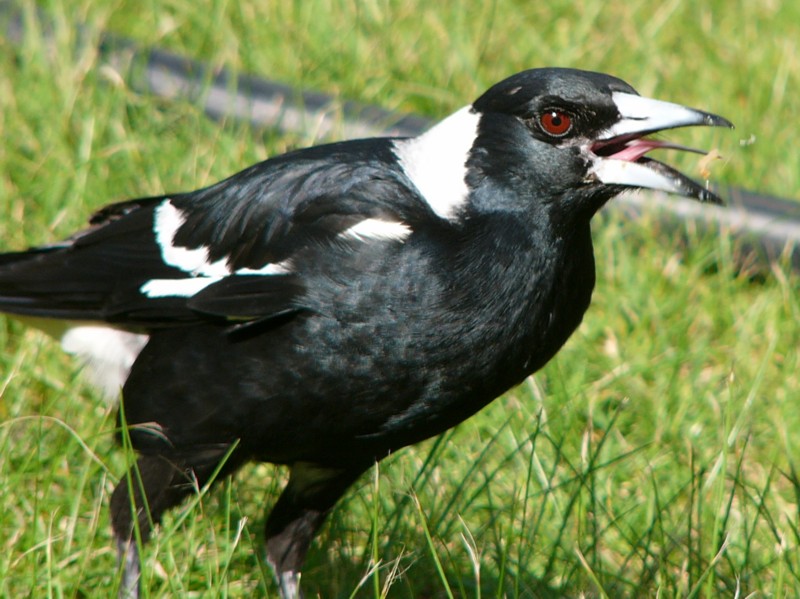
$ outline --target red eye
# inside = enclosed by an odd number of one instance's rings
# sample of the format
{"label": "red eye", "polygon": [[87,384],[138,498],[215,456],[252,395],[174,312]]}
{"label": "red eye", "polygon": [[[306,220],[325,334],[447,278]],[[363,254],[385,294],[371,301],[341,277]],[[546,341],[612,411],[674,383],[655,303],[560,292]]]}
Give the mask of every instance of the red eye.
{"label": "red eye", "polygon": [[570,116],[564,112],[557,110],[549,110],[539,116],[539,125],[545,133],[554,137],[563,137],[571,131],[572,127],[572,120]]}

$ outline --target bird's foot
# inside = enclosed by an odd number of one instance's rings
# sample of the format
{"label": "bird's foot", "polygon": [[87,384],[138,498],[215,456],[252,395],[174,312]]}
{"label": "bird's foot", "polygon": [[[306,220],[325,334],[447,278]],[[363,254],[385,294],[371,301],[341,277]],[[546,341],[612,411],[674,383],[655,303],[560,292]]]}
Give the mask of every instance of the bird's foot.
{"label": "bird's foot", "polygon": [[280,593],[282,599],[303,599],[302,591],[300,589],[300,584],[301,572],[287,571],[276,575]]}
{"label": "bird's foot", "polygon": [[119,589],[118,599],[139,599],[139,593],[140,565],[138,550],[135,541],[117,539],[117,548],[119,564],[123,566],[122,578]]}

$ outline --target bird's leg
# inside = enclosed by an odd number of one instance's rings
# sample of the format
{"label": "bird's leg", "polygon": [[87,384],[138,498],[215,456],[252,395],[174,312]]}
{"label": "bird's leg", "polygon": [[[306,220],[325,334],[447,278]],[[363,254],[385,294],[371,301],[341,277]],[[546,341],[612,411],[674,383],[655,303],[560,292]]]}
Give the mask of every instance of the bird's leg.
{"label": "bird's leg", "polygon": [[136,599],[139,595],[140,560],[135,532],[138,527],[141,543],[146,543],[149,538],[153,525],[159,522],[162,512],[175,502],[164,502],[165,495],[173,482],[177,466],[162,456],[140,456],[135,466],[124,476],[113,492],[110,505],[112,525],[117,546],[119,560],[123,570],[119,593],[120,599]]}
{"label": "bird's leg", "polygon": [[300,587],[301,569],[311,543],[325,519],[343,493],[366,468],[362,466],[340,469],[323,467],[308,463],[294,463],[287,485],[267,519],[266,532],[267,560],[273,569],[282,599],[299,599],[303,596]]}
{"label": "bird's leg", "polygon": [[300,572],[284,572],[279,575],[276,574],[280,595],[282,599],[303,599],[303,594],[300,588],[300,580],[301,576]]}
{"label": "bird's leg", "polygon": [[132,539],[125,540],[118,538],[116,540],[117,544],[118,562],[123,568],[122,578],[118,595],[119,599],[138,599],[139,595],[140,559],[139,558],[138,549],[134,540]]}
{"label": "bird's leg", "polygon": [[[199,449],[192,457],[192,464],[185,457],[177,458],[160,455],[141,455],[136,464],[115,488],[111,498],[111,520],[119,558],[123,570],[119,593],[120,599],[136,599],[139,595],[140,561],[136,533],[137,529],[142,544],[147,542],[155,524],[159,523],[164,512],[207,483],[227,453],[225,446],[210,450]],[[234,470],[240,462],[229,457],[219,474],[223,475]]]}

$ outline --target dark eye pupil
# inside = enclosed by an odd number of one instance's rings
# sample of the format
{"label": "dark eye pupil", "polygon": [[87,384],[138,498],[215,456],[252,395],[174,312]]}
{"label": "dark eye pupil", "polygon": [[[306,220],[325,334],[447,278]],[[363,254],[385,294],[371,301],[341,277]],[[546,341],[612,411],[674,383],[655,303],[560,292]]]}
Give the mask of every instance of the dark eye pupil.
{"label": "dark eye pupil", "polygon": [[539,123],[544,132],[555,137],[562,137],[568,134],[572,128],[572,121],[570,116],[563,112],[556,110],[552,110],[542,114],[539,119]]}

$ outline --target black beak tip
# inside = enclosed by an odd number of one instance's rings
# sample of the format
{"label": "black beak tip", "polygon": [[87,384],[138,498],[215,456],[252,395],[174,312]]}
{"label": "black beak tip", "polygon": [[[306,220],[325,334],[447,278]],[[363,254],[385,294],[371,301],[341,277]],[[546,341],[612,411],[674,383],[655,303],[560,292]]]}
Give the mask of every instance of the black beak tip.
{"label": "black beak tip", "polygon": [[705,117],[705,122],[704,124],[708,126],[723,127],[731,129],[735,129],[735,125],[730,121],[718,115],[707,113]]}
{"label": "black beak tip", "polygon": [[708,189],[703,189],[698,195],[697,199],[703,203],[707,203],[720,206],[725,206],[725,201],[716,192]]}

